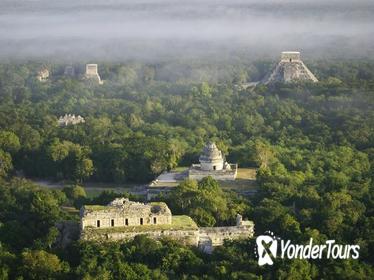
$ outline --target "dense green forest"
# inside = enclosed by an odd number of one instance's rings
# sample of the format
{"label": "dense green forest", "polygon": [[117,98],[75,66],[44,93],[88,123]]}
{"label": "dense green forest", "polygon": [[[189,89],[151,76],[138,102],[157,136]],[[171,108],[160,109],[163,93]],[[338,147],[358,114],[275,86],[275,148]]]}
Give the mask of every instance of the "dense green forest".
{"label": "dense green forest", "polygon": [[[0,279],[280,279],[374,279],[374,61],[311,61],[307,63],[319,79],[319,83],[310,83],[261,85],[244,89],[241,83],[260,79],[269,69],[271,62],[260,61],[245,64],[222,65],[180,64],[99,64],[99,71],[104,81],[101,86],[63,75],[64,64],[47,64],[52,74],[48,81],[40,82],[34,77],[42,65],[32,62],[0,65],[0,224]],[[82,188],[76,187],[59,190],[47,190],[34,185],[20,176],[63,180],[74,185],[84,181],[146,183],[163,171],[195,162],[206,140],[214,140],[227,155],[230,162],[236,162],[242,167],[258,167],[257,182],[259,192],[249,199],[220,189],[219,183],[208,177],[199,182],[185,181],[163,199],[169,204],[173,212],[190,215],[201,226],[231,224],[238,211],[254,221],[257,235],[269,230],[286,239],[305,244],[311,237],[319,242],[332,238],[342,244],[360,244],[359,260],[276,260],[273,266],[258,267],[254,253],[255,240],[229,242],[209,255],[166,239],[158,243],[141,235],[129,242],[106,244],[74,242],[64,249],[53,244],[58,234],[55,223],[62,220],[77,220],[77,215],[64,210],[66,206],[80,207],[83,203],[108,203],[116,194],[106,192],[95,198],[87,198]],[[58,118],[66,113],[79,114],[85,118],[86,123],[61,127],[57,123]]]}

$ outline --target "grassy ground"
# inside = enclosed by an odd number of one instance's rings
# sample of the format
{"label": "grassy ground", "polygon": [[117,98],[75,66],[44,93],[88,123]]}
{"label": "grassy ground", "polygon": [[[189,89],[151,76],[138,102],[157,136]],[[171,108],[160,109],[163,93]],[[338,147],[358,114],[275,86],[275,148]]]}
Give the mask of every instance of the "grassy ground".
{"label": "grassy ground", "polygon": [[[112,191],[118,193],[125,193],[134,192],[138,189],[144,187],[137,184],[133,184],[125,183],[127,184],[109,183],[98,183],[89,182],[81,184],[85,189],[88,198],[97,197],[103,190]],[[237,177],[235,181],[224,181],[220,182],[221,187],[225,189],[239,190],[237,191],[256,189],[256,168],[238,168],[238,172]],[[35,183],[48,188],[57,189],[61,189],[66,186],[68,186],[71,184],[57,183],[53,183],[45,181],[37,181],[36,179]],[[176,172],[182,172],[189,168],[187,167],[178,167],[172,170]],[[175,187],[179,183],[169,183],[171,187]]]}
{"label": "grassy ground", "polygon": [[[84,188],[88,197],[90,198],[98,196],[102,191],[112,191],[118,193],[122,193],[129,192],[139,187],[141,187],[137,184],[130,184],[106,183],[86,182],[82,184],[81,184]],[[71,183],[61,182],[53,182],[45,180],[31,180],[35,183],[43,187],[45,187],[51,189],[62,189],[66,187],[73,185]]]}
{"label": "grassy ground", "polygon": [[223,189],[227,189],[239,191],[250,190],[255,190],[257,189],[256,180],[256,169],[254,168],[238,168],[238,170],[237,177],[235,181],[221,181],[220,184]]}
{"label": "grassy ground", "polygon": [[181,166],[182,167],[177,167],[171,170],[174,172],[182,172],[186,171],[189,167]]}
{"label": "grassy ground", "polygon": [[237,179],[238,180],[242,180],[240,179],[247,180],[254,180],[256,179],[256,175],[257,169],[255,168],[238,168]]}
{"label": "grassy ground", "polygon": [[114,187],[98,188],[93,188],[85,187],[85,190],[88,198],[93,198],[98,196],[99,194],[105,190],[110,191],[112,191],[116,193],[127,193],[131,191],[131,188],[123,188],[119,187],[119,188]]}

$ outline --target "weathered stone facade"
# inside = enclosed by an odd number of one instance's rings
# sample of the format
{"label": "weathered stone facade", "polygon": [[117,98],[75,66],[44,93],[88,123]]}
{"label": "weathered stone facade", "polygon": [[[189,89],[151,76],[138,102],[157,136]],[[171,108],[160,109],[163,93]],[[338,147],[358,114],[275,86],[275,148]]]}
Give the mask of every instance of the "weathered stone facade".
{"label": "weathered stone facade", "polygon": [[101,79],[101,78],[98,73],[98,65],[96,64],[86,64],[86,68],[85,77],[86,79],[94,81],[101,85],[104,82]]}
{"label": "weathered stone facade", "polygon": [[38,81],[43,82],[47,81],[49,78],[49,76],[50,74],[48,69],[44,68],[44,69],[39,70],[37,74],[37,77],[36,77]]}
{"label": "weathered stone facade", "polygon": [[279,63],[275,67],[273,71],[262,80],[262,83],[267,84],[275,82],[284,82],[307,81],[318,82],[318,80],[310,70],[306,66],[301,59],[300,52],[291,51],[281,52],[281,59]]}
{"label": "weathered stone facade", "polygon": [[73,77],[77,76],[76,75],[74,66],[70,65],[69,65],[65,67],[64,72],[64,76]]}
{"label": "weathered stone facade", "polygon": [[156,240],[168,237],[175,240],[179,241],[181,244],[193,246],[198,246],[199,238],[199,230],[195,223],[195,225],[188,229],[184,229],[176,227],[175,228],[171,227],[166,228],[158,227],[156,226],[152,228],[148,226],[143,226],[144,228],[140,229],[137,227],[127,230],[99,230],[92,228],[86,228],[81,234],[81,238],[85,240],[93,240],[101,242],[110,241],[118,241],[129,240],[133,239],[136,235],[145,235]]}
{"label": "weathered stone facade", "polygon": [[58,120],[58,125],[60,126],[77,125],[75,124],[85,123],[85,119],[79,115],[77,116],[76,116],[73,114],[65,114],[65,115],[60,117]]}
{"label": "weathered stone facade", "polygon": [[88,205],[81,207],[81,226],[83,231],[86,227],[101,228],[109,228],[130,226],[151,225],[171,225],[171,212],[165,203],[160,202],[158,203],[151,203],[145,204],[131,201],[124,199],[117,199],[111,202],[108,206]]}
{"label": "weathered stone facade", "polygon": [[286,51],[281,53],[281,61],[285,62],[300,61],[301,59],[301,57],[300,52],[294,51]]}
{"label": "weathered stone facade", "polygon": [[215,143],[210,142],[204,147],[199,159],[200,164],[193,164],[190,168],[188,172],[188,178],[191,179],[200,180],[205,177],[210,176],[217,180],[235,180],[237,173],[237,164],[230,164],[225,161],[225,158],[221,151],[216,147]]}
{"label": "weathered stone facade", "polygon": [[216,227],[203,227],[199,228],[199,247],[203,252],[211,253],[214,247],[223,245],[225,240],[231,240],[244,239],[253,236],[254,232],[254,223],[251,221],[243,221],[242,216],[238,214],[236,220],[236,226]]}
{"label": "weathered stone facade", "polygon": [[158,239],[168,237],[178,241],[185,245],[198,246],[202,250],[209,253],[213,250],[213,247],[222,245],[225,240],[232,240],[252,237],[254,233],[254,224],[250,221],[243,221],[240,215],[237,216],[236,226],[220,227],[209,227],[199,228],[191,218],[183,215],[179,216],[172,215],[170,210],[166,204],[162,202],[144,204],[131,201],[123,198],[115,200],[106,206],[92,205],[87,205],[82,207],[80,212],[81,220],[81,231],[80,238],[84,240],[94,240],[98,242],[128,240],[133,238],[137,235],[146,235],[151,238]]}
{"label": "weathered stone facade", "polygon": [[222,170],[224,167],[224,158],[222,154],[222,153],[213,142],[209,142],[203,149],[202,153],[199,158],[200,166],[201,170],[205,171]]}

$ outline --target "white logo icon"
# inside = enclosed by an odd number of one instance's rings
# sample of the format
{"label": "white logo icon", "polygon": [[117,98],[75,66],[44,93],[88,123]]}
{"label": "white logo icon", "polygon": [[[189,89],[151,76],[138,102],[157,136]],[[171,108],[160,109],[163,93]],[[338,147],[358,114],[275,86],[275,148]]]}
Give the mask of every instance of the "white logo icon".
{"label": "white logo icon", "polygon": [[[309,243],[305,244],[295,244],[291,243],[291,240],[284,240],[275,236],[273,232],[268,231],[263,235],[259,235],[256,239],[256,246],[255,252],[258,257],[258,262],[259,266],[268,265],[273,265],[273,260],[278,257],[284,259],[321,259],[325,257],[328,259],[358,259],[360,247],[359,245],[340,244],[336,244],[335,240],[329,240],[325,241],[325,244],[314,244],[313,238],[310,238]],[[280,250],[278,251],[278,244]]]}
{"label": "white logo icon", "polygon": [[278,244],[277,240],[273,237],[268,235],[261,235],[256,238],[256,239],[258,258],[258,262],[259,266],[266,265],[264,264],[272,265],[273,263],[272,257],[275,258],[277,253],[277,248]]}

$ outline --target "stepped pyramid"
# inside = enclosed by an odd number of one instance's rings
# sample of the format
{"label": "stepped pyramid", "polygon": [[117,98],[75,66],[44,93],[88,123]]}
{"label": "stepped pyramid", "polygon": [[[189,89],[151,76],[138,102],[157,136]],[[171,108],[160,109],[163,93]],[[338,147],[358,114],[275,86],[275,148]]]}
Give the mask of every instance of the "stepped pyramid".
{"label": "stepped pyramid", "polygon": [[281,53],[281,59],[272,72],[263,79],[261,83],[268,84],[274,82],[288,82],[301,81],[305,81],[310,80],[308,81],[318,82],[317,78],[314,75],[306,66],[302,61],[300,57],[300,52],[292,51],[286,51]]}
{"label": "stepped pyramid", "polygon": [[100,77],[98,73],[98,65],[96,64],[86,64],[86,69],[85,78],[88,79],[92,80],[96,82],[101,85],[103,84],[103,82]]}

